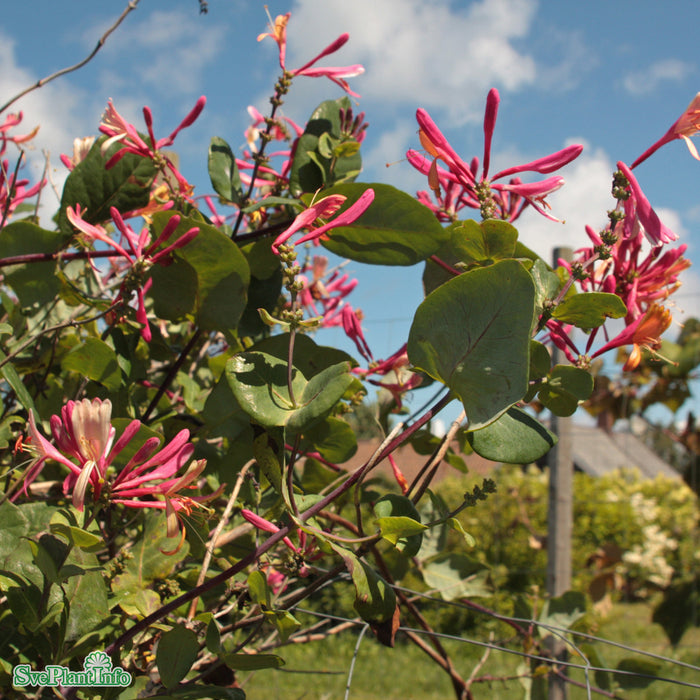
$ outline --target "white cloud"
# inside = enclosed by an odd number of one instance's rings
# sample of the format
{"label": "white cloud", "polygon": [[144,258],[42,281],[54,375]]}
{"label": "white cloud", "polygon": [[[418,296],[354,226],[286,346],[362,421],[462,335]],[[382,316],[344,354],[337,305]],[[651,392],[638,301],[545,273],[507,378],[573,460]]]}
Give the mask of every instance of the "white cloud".
{"label": "white cloud", "polygon": [[[40,124],[40,130],[33,141],[22,146],[28,156],[28,163],[19,176],[29,178],[32,184],[41,178],[45,165],[44,152],[48,152],[52,166],[51,179],[60,193],[67,172],[57,157],[62,153],[72,154],[73,138],[94,132],[93,120],[85,108],[85,95],[65,78],[59,79],[27,94],[9,108],[9,112],[23,111],[23,122],[13,131],[22,135]],[[41,76],[35,75],[18,63],[15,53],[15,42],[0,31],[0,93],[3,103],[37,81]],[[42,194],[43,211],[52,214],[59,202],[49,185]],[[5,158],[13,159],[14,155],[9,148]],[[4,121],[4,113],[0,119]]]}
{"label": "white cloud", "polygon": [[656,62],[642,70],[629,73],[623,80],[623,86],[630,94],[638,95],[653,93],[661,83],[669,81],[681,81],[695,69],[692,65],[677,59],[665,59]]}
{"label": "white cloud", "polygon": [[[101,54],[101,61],[110,65],[101,71],[101,81],[111,93],[118,91],[132,92],[136,84],[149,93],[167,97],[189,95],[204,82],[205,71],[210,70],[213,59],[223,50],[226,37],[226,26],[214,23],[207,23],[197,27],[197,31],[192,30],[192,12],[183,10],[173,11],[158,10],[142,17],[137,17],[119,28],[119,41],[106,44]],[[124,50],[140,59],[136,62],[124,62],[123,57]],[[99,35],[99,30],[95,29],[91,34]]]}
{"label": "white cloud", "polygon": [[288,30],[289,48],[287,62],[291,68],[309,59],[342,32],[350,33],[350,42],[330,61],[334,66],[360,62],[366,69],[365,75],[352,79],[353,88],[365,98],[377,98],[385,102],[417,104],[446,109],[448,117],[457,125],[482,117],[484,96],[494,83],[512,90],[535,83],[536,71],[534,58],[516,47],[516,41],[528,35],[537,6],[535,0],[482,0],[457,9],[440,0],[355,0],[351,3],[298,0]]}

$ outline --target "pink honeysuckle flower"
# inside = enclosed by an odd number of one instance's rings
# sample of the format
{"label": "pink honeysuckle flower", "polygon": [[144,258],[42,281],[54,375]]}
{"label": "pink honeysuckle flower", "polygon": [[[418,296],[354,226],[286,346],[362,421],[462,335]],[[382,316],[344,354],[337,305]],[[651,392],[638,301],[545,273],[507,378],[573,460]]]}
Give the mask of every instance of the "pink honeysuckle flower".
{"label": "pink honeysuckle flower", "polygon": [[515,195],[529,202],[534,209],[547,218],[554,221],[561,221],[548,213],[546,210],[551,208],[549,204],[545,201],[546,196],[560,189],[564,184],[564,178],[560,176],[553,176],[542,181],[533,183],[511,182],[507,184],[497,183],[490,185],[495,190]]}
{"label": "pink honeysuckle flower", "polygon": [[313,68],[314,64],[326,56],[336,52],[348,41],[349,37],[347,33],[342,34],[312,59],[299,68],[292,70],[286,69],[286,28],[292,13],[288,13],[284,15],[278,15],[274,22],[270,21],[270,32],[260,34],[257,38],[258,42],[270,36],[279,46],[279,59],[280,67],[291,77],[303,76],[312,77],[327,77],[352,96],[359,97],[359,95],[351,90],[345,78],[356,76],[364,72],[364,67],[358,64],[342,67]]}
{"label": "pink honeysuckle flower", "polygon": [[369,362],[373,362],[373,356],[365,337],[361,325],[362,313],[359,309],[355,310],[347,303],[342,310],[342,318],[343,328],[346,334],[355,344],[362,357]]}
{"label": "pink honeysuckle flower", "polygon": [[4,123],[0,124],[0,157],[5,153],[8,143],[22,144],[27,142],[34,138],[38,132],[40,127],[36,126],[33,130],[26,134],[9,136],[9,131],[20,124],[23,118],[23,113],[19,112],[15,114],[8,114],[5,119]]}
{"label": "pink honeysuckle flower", "polygon": [[689,138],[700,131],[700,92],[693,99],[684,112],[669,129],[663,137],[656,142],[631,164],[631,169],[633,169],[650,157],[653,153],[667,143],[677,139],[684,139],[690,153],[695,160],[700,160],[700,156],[694,144]]}
{"label": "pink honeysuckle flower", "polygon": [[279,254],[279,246],[286,242],[291,236],[303,229],[311,229],[306,235],[296,241],[296,244],[318,239],[332,229],[351,224],[365,212],[374,199],[374,191],[368,187],[357,201],[331,221],[316,228],[312,228],[318,219],[326,219],[336,213],[347,199],[344,195],[330,195],[320,200],[298,215],[287,229],[275,239],[272,248],[275,254]]}
{"label": "pink honeysuckle flower", "polygon": [[278,45],[279,49],[279,57],[280,67],[285,71],[286,47],[286,28],[292,13],[287,13],[284,15],[278,15],[274,21],[274,23],[270,22],[270,32],[258,34],[257,41],[259,42],[268,37],[272,38]]}
{"label": "pink honeysuckle flower", "polygon": [[183,469],[193,454],[194,447],[189,441],[189,430],[182,430],[163,448],[159,450],[160,440],[156,436],[147,439],[125,466],[115,474],[113,466],[114,460],[133,439],[143,425],[137,420],[131,421],[115,443],[115,430],[111,423],[111,401],[96,399],[76,402],[70,401],[61,409],[61,415],[51,416],[50,423],[55,446],[38,431],[32,410],[29,415],[30,433],[30,451],[34,452],[35,458],[25,477],[25,487],[34,480],[47,460],[51,459],[68,468],[69,473],[64,482],[64,493],[71,494],[73,505],[81,512],[84,508],[90,486],[94,502],[104,501],[134,508],[151,508],[165,510],[168,536],[173,537],[181,528],[179,512],[190,513],[193,508],[217,496],[220,490],[209,496],[189,497],[180,493],[185,489],[190,489],[205,467],[206,460],[196,460],[182,473]]}
{"label": "pink honeysuckle flower", "polygon": [[181,174],[170,158],[159,151],[164,148],[171,146],[176,136],[181,130],[190,126],[200,115],[206,103],[206,97],[202,96],[196,102],[194,107],[168,137],[156,140],[153,130],[153,120],[152,113],[149,107],[145,106],[143,112],[151,144],[146,143],[141,137],[135,127],[124,119],[114,107],[110,99],[99,128],[100,132],[108,137],[101,146],[103,155],[115,143],[122,143],[122,148],[110,158],[105,167],[109,169],[129,152],[154,161],[159,164],[163,163],[167,167],[178,182],[180,194],[188,198],[193,188]]}
{"label": "pink honeysuckle flower", "polygon": [[625,328],[615,337],[590,356],[594,358],[612,349],[632,344],[633,349],[622,370],[633,370],[640,364],[642,347],[653,353],[661,344],[660,336],[667,330],[671,323],[672,319],[670,311],[662,306],[653,304],[644,315],[639,317]]}
{"label": "pink honeysuckle flower", "polygon": [[[199,234],[199,227],[192,227],[171,244],[159,250],[157,249],[169,240],[175,232],[181,220],[179,214],[174,214],[169,220],[156,240],[152,241],[148,227],[144,227],[140,234],[136,234],[131,227],[126,224],[122,216],[116,208],[112,207],[110,211],[115,227],[120,233],[124,245],[114,240],[101,226],[91,224],[83,219],[80,204],[75,209],[67,206],[66,215],[72,225],[90,241],[98,240],[110,246],[122,256],[128,268],[137,272],[140,277],[154,264],[168,264],[172,252],[185,246]],[[144,291],[150,287],[150,279],[143,286],[136,289],[137,302],[136,317],[142,328],[142,336],[146,342],[150,342],[152,336],[148,322],[145,306]],[[115,301],[123,300],[127,302],[131,299],[133,288],[133,280],[125,280]]]}
{"label": "pink honeysuckle flower", "polygon": [[393,455],[389,454],[388,459],[391,466],[394,477],[401,490],[402,495],[406,495],[408,491],[409,486],[407,481],[403,473],[393,457]]}
{"label": "pink honeysuckle flower", "polygon": [[629,183],[629,189],[631,196],[625,203],[625,230],[629,231],[631,226],[637,221],[650,243],[655,246],[677,240],[678,236],[661,222],[631,171],[623,162],[618,162],[617,167],[625,176]]}
{"label": "pink honeysuckle flower", "polygon": [[10,218],[17,207],[24,201],[38,194],[42,189],[47,181],[43,180],[29,187],[26,186],[30,183],[28,179],[17,179],[14,173],[10,173],[10,165],[8,160],[3,160],[0,164],[0,220],[3,215],[6,221]]}
{"label": "pink honeysuckle flower", "polygon": [[95,137],[89,136],[90,137],[75,138],[73,144],[73,154],[71,158],[62,153],[60,157],[61,162],[70,170],[73,170],[76,166],[86,158],[95,141]]}
{"label": "pink honeysuckle flower", "polygon": [[[404,344],[392,355],[381,362],[371,362],[368,368],[353,368],[353,372],[375,386],[385,389],[390,392],[396,403],[396,411],[401,409],[404,394],[422,384],[422,377],[409,369],[409,362],[406,350],[408,345]],[[385,378],[382,380],[371,379],[372,375],[378,375]],[[393,375],[393,378],[387,379],[387,375]]]}
{"label": "pink honeysuckle flower", "polygon": [[299,303],[311,317],[321,317],[321,326],[326,327],[342,324],[342,300],[354,290],[358,283],[358,279],[350,279],[348,274],[340,274],[339,269],[334,269],[326,278],[328,259],[324,256],[314,255],[311,263],[304,266],[302,272],[311,271],[313,277],[310,282],[304,274],[297,275],[297,280],[304,285],[298,296]]}
{"label": "pink honeysuckle flower", "polygon": [[[282,541],[289,548],[291,552],[302,560],[302,562],[315,560],[323,556],[323,553],[319,551],[315,537],[310,537],[301,529],[296,530],[299,541],[298,547],[293,544],[289,537],[284,537]],[[250,510],[245,508],[241,510],[241,515],[256,528],[265,532],[274,533],[278,532],[280,528],[273,523]],[[310,569],[303,563],[296,572],[301,576],[306,577],[311,573]]]}
{"label": "pink honeysuckle flower", "polygon": [[[485,191],[507,193],[508,199],[512,194],[521,197],[547,218],[557,220],[544,210],[550,207],[545,203],[545,197],[563,185],[563,178],[550,178],[538,183],[524,184],[518,179],[506,184],[492,184],[497,180],[512,176],[517,173],[530,172],[549,174],[573,161],[583,150],[582,145],[571,145],[552,154],[525,164],[504,169],[489,178],[492,142],[500,98],[495,88],[488,93],[484,122],[484,148],[482,172],[478,176],[478,159],[474,159],[468,164],[456,153],[425,109],[418,109],[416,114],[419,127],[419,137],[422,145],[433,161],[410,149],[407,155],[409,162],[417,169],[427,175],[430,187],[437,197],[449,182],[458,183],[463,190],[463,195],[451,195],[453,200],[458,200],[461,205],[481,209],[483,214],[490,216],[503,212],[504,204],[509,212],[506,218],[510,218],[516,211],[522,211],[522,207],[510,201],[491,201],[485,206]],[[447,165],[447,171],[438,167],[438,160]]]}

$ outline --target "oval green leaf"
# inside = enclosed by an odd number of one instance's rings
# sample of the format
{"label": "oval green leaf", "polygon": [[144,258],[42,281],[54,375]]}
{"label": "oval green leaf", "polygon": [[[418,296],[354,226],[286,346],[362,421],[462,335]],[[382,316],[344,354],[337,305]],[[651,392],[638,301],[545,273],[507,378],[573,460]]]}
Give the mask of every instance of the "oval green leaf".
{"label": "oval green leaf", "polygon": [[[202,329],[226,331],[236,328],[247,303],[247,291],[250,281],[249,267],[238,246],[223,233],[199,219],[182,217],[178,227],[165,245],[171,244],[193,227],[199,227],[198,235],[182,248],[175,251],[172,256],[172,263],[167,265],[156,264],[151,270],[153,285],[150,294],[154,301],[155,314],[161,318],[175,321],[192,314]],[[158,237],[172,216],[170,212],[160,212],[153,216],[153,236]]]}
{"label": "oval green leaf", "polygon": [[594,382],[592,375],[584,369],[566,365],[556,365],[548,375],[547,380],[539,391],[538,396],[543,405],[558,416],[571,416],[577,409],[580,401],[588,399],[593,392]]}
{"label": "oval green leaf", "polygon": [[481,456],[492,461],[515,464],[528,464],[544,456],[557,442],[557,437],[530,415],[518,408],[512,407],[497,420],[482,429],[467,433],[467,438],[473,450]]}
{"label": "oval green leaf", "polygon": [[322,241],[324,247],[338,256],[369,264],[397,266],[410,266],[422,261],[435,254],[448,239],[448,235],[429,209],[407,194],[389,185],[379,184],[351,183],[337,186],[323,191],[323,197],[332,194],[344,194],[347,199],[340,211],[344,210],[354,203],[369,188],[374,189],[375,197],[369,208],[350,226],[330,230],[328,239]]}
{"label": "oval green leaf", "polygon": [[172,688],[180,682],[186,676],[197,657],[199,650],[197,636],[195,632],[181,625],[176,625],[170,630],[164,633],[159,640],[156,652],[156,662],[162,681],[166,688]]}
{"label": "oval green leaf", "polygon": [[562,322],[571,324],[579,328],[588,329],[600,326],[609,318],[622,318],[627,312],[625,304],[617,295],[603,292],[589,292],[568,297],[552,311],[552,316]]}
{"label": "oval green leaf", "polygon": [[530,331],[534,307],[534,287],[531,276],[516,260],[505,260],[490,266],[465,273],[444,284],[431,293],[418,308],[409,335],[407,353],[414,366],[447,385],[463,402],[472,429],[476,430],[495,420],[512,405],[524,396],[528,388]]}

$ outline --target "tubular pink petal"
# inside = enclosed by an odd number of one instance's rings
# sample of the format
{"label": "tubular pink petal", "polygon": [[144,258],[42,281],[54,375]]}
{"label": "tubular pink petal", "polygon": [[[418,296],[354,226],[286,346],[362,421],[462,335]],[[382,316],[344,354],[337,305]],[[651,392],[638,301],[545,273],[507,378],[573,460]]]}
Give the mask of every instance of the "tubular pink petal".
{"label": "tubular pink petal", "polygon": [[696,147],[691,141],[689,137],[700,131],[700,92],[697,93],[684,112],[669,129],[664,136],[651,146],[640,156],[632,163],[630,169],[633,169],[647,159],[655,152],[664,145],[676,139],[680,138],[684,139],[692,156],[696,159],[700,160]]}
{"label": "tubular pink petal", "polygon": [[161,148],[164,145],[171,145],[177,135],[181,130],[190,126],[195,122],[203,110],[206,104],[206,97],[201,95],[192,109],[175,130],[166,138],[158,142],[157,148]]}
{"label": "tubular pink petal", "polygon": [[299,214],[285,231],[276,238],[272,245],[273,252],[277,255],[279,246],[286,242],[290,237],[302,229],[310,227],[317,219],[321,217],[325,218],[332,215],[340,208],[347,198],[343,195],[331,195],[320,200]]}
{"label": "tubular pink petal", "polygon": [[514,167],[501,171],[494,176],[494,180],[506,177],[515,173],[524,172],[537,172],[543,174],[547,174],[555,171],[568,164],[580,155],[583,150],[583,146],[578,144],[574,144],[554,153],[526,164]]}
{"label": "tubular pink petal", "polygon": [[179,225],[181,218],[179,214],[174,214],[168,221],[163,230],[156,240],[149,246],[148,251],[151,252],[170,238]]}
{"label": "tubular pink petal", "polygon": [[497,118],[498,108],[500,101],[500,97],[496,88],[492,88],[488,93],[484,121],[484,133],[485,137],[483,163],[483,172],[482,179],[487,180],[490,161],[491,144]]}
{"label": "tubular pink petal", "polygon": [[305,71],[311,66],[317,62],[322,58],[335,52],[341,48],[349,39],[349,34],[345,33],[340,35],[337,39],[330,44],[324,49],[314,58],[309,61],[300,68],[292,71],[292,75],[297,76],[297,75],[306,74]]}
{"label": "tubular pink petal", "polygon": [[356,202],[330,222],[308,233],[297,241],[298,244],[319,238],[320,236],[333,229],[351,224],[363,214],[371,204],[375,195],[373,189],[367,188]]}
{"label": "tubular pink petal", "polygon": [[85,463],[73,487],[72,501],[73,505],[78,511],[82,512],[84,507],[85,497],[87,487],[90,482],[93,473],[97,468],[97,464],[91,460]]}
{"label": "tubular pink petal", "polygon": [[175,250],[182,248],[192,241],[199,233],[200,229],[198,227],[194,227],[186,232],[170,245],[159,251],[154,255],[152,257],[152,262],[156,263],[162,259],[166,258]]}
{"label": "tubular pink petal", "polygon": [[124,248],[114,241],[101,227],[93,225],[85,221],[81,216],[80,205],[77,205],[75,210],[69,205],[66,210],[66,215],[72,225],[84,234],[90,238],[102,241],[116,250],[127,259],[131,260],[131,258]]}
{"label": "tubular pink petal", "polygon": [[[276,525],[247,509],[242,509],[241,514],[245,519],[256,527],[256,528],[273,534],[279,531],[279,529]],[[294,552],[298,551],[291,541],[288,537],[284,537],[283,542]]]}
{"label": "tubular pink petal", "polygon": [[636,214],[642,226],[647,237],[653,245],[658,245],[676,240],[678,237],[675,233],[662,224],[658,216],[653,209],[649,201],[644,194],[639,184],[629,168],[622,162],[618,162],[617,166],[623,173],[629,182],[631,191],[634,197]]}

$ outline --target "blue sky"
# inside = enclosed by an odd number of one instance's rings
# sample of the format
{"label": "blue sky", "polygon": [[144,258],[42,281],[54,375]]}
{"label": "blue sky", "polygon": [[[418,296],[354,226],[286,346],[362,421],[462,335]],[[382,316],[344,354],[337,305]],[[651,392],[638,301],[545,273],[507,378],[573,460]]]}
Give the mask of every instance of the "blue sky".
{"label": "blue sky", "polygon": [[[371,125],[364,146],[364,181],[385,181],[412,192],[427,185],[403,159],[408,147],[418,147],[415,108],[425,107],[465,159],[483,153],[483,108],[488,89],[498,87],[502,99],[494,142],[493,170],[531,160],[574,142],[585,144],[584,155],[562,172],[568,184],[549,199],[555,214],[568,223],[559,225],[532,214],[518,222],[522,240],[549,260],[553,245],[585,246],[584,224],[600,226],[610,205],[610,176],[616,160],[632,161],[666,131],[700,89],[696,31],[700,10],[697,0],[675,0],[672,4],[648,0],[561,2],[553,0],[482,0],[475,2],[440,0],[273,0],[266,3],[272,16],[290,11],[287,66],[298,67],[344,31],[351,39],[338,54],[325,59],[326,65],[364,64],[366,73],[350,80]],[[57,155],[71,152],[73,137],[94,134],[108,98],[126,116],[141,126],[141,105],[148,104],[154,112],[156,135],[166,136],[203,93],[209,100],[201,118],[175,141],[184,174],[196,184],[196,195],[211,192],[206,172],[206,152],[211,135],[223,136],[235,149],[243,145],[249,103],[265,112],[271,88],[279,72],[276,45],[270,39],[258,44],[255,37],[266,29],[265,3],[240,0],[209,0],[209,14],[199,16],[197,0],[142,0],[87,68],[49,84],[12,108],[24,110],[26,125],[42,124],[37,146],[50,151],[57,185],[66,176]],[[124,8],[127,0],[29,0],[5,4],[0,32],[0,96],[2,102],[35,80],[82,59]],[[699,270],[700,163],[691,158],[681,140],[668,145],[636,170],[637,177],[663,221],[689,245],[688,255]],[[421,301],[420,269],[376,270],[352,263],[346,268],[361,279],[351,303],[365,310],[367,335],[377,357],[386,356],[404,342],[415,306]],[[325,79],[299,79],[284,107],[284,113],[302,124],[319,101],[341,96],[341,90]],[[677,297],[677,318],[700,314],[700,279],[692,267]],[[334,344],[341,339],[331,334],[318,340]],[[38,152],[32,167],[40,168]]]}

